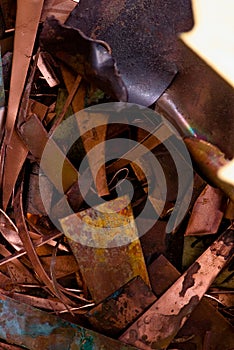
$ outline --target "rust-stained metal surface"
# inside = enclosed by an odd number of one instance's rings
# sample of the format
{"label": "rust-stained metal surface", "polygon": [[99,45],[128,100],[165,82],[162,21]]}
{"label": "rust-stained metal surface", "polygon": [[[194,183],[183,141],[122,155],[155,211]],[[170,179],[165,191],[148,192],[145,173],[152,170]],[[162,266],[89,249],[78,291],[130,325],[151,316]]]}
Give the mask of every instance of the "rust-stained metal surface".
{"label": "rust-stained metal surface", "polygon": [[75,350],[89,350],[93,349],[114,350],[133,350],[137,348],[123,344],[120,342],[87,329],[63,320],[61,318],[54,316],[25,304],[20,303],[0,294],[0,338],[12,343],[31,350],[62,350],[66,349]]}
{"label": "rust-stained metal surface", "polygon": [[45,0],[44,3],[40,21],[44,22],[45,21],[47,17],[53,15],[63,23],[64,23],[67,18],[76,5],[76,1],[66,0],[61,1],[55,0]]}
{"label": "rust-stained metal surface", "polygon": [[[17,6],[15,28],[14,45],[14,49],[12,65],[9,100],[6,121],[4,142],[9,145],[14,128],[15,123],[23,92],[29,67],[34,45],[36,38],[38,27],[44,0],[34,2],[28,1],[17,0]],[[29,17],[32,20],[28,20]]]}
{"label": "rust-stained metal surface", "polygon": [[[1,189],[0,228],[0,305],[0,349],[68,349],[93,350],[130,349],[132,343],[141,349],[196,350],[234,350],[233,329],[229,323],[233,321],[232,295],[233,279],[233,187],[220,181],[216,171],[233,156],[233,114],[234,100],[233,89],[193,52],[178,39],[178,34],[191,28],[193,24],[190,0],[80,0],[78,6],[71,0],[38,0],[36,5],[26,1],[30,6],[24,11],[25,1],[17,0],[17,14],[12,0],[3,0],[0,5],[0,16],[9,30],[0,41],[2,53],[9,51],[9,59],[13,58],[13,69],[3,69],[7,108],[6,124],[3,108],[0,112],[1,151],[0,184]],[[186,143],[194,163],[189,168],[194,175],[193,194],[183,219],[178,226],[169,224],[174,212],[180,212],[188,196],[187,186],[180,195],[179,185],[188,183],[188,172],[183,170],[184,180],[178,176],[182,166],[169,149],[179,150],[173,128],[169,129],[161,116],[170,120],[179,131]],[[110,126],[113,114],[107,105],[114,100],[137,102],[139,109],[153,112],[151,116],[146,113],[120,116],[118,107],[117,122]],[[88,114],[84,124],[75,120],[72,126],[57,130],[57,126],[76,112],[96,105],[98,113]],[[149,154],[157,159],[163,170],[161,174],[151,161],[146,161]],[[121,138],[136,142],[136,146],[126,150]],[[108,147],[109,139],[119,138],[115,147]],[[47,314],[28,307],[23,303],[46,310]],[[77,141],[71,148],[67,143],[74,135]],[[148,201],[152,213],[142,211]],[[59,218],[63,218],[64,235],[58,223]],[[91,124],[98,119],[103,127]],[[102,105],[103,101],[108,109],[104,115]],[[113,198],[129,192],[129,197]],[[132,191],[124,185],[131,181]],[[60,174],[59,162],[65,164]],[[144,131],[149,122],[152,127]],[[36,12],[29,16],[32,7]],[[125,345],[116,338],[131,344]],[[189,162],[182,156],[184,164]],[[36,29],[40,17],[40,27]],[[79,130],[82,135],[78,141]]]}
{"label": "rust-stained metal surface", "polygon": [[[4,107],[5,105],[5,99],[4,82],[4,77],[3,73],[4,75],[3,66],[3,61],[1,57],[0,62],[0,108]],[[0,118],[0,125],[2,124],[1,120],[2,116]]]}
{"label": "rust-stained metal surface", "polygon": [[[176,337],[171,343],[169,349],[175,348],[179,350],[183,350],[192,349],[196,350],[200,349],[204,350],[205,349],[204,345],[206,340],[206,335],[208,331],[210,334],[209,341],[206,349],[219,350],[230,350],[234,348],[233,328],[231,324],[227,321],[207,299],[203,298],[196,308],[195,308],[190,317],[176,336]],[[184,342],[179,341],[184,339]]]}
{"label": "rust-stained metal surface", "polygon": [[195,134],[219,147],[227,157],[234,157],[234,143],[229,141],[234,138],[234,120],[233,116],[234,100],[233,88],[226,82],[203,61],[191,50],[181,42],[177,42],[177,63],[179,72],[168,89],[161,95],[156,104],[156,111],[163,114],[166,117],[187,136],[193,136]]}
{"label": "rust-stained metal surface", "polygon": [[[13,102],[16,103],[16,105],[11,106],[11,110],[8,110],[8,117],[13,119],[9,121],[8,128],[11,123],[12,125],[12,129],[10,133],[8,133],[8,143],[7,141],[5,135],[1,149],[0,161],[2,165],[0,174],[1,180],[1,184],[4,189],[1,200],[2,202],[2,206],[5,210],[8,203],[20,172],[28,154],[28,150],[26,146],[19,137],[16,130],[15,126],[15,122],[14,118],[16,118],[17,111],[17,100]],[[30,104],[29,100],[32,83],[35,76],[36,66],[36,60],[35,60],[30,73],[25,90],[22,97],[20,107],[18,113],[18,121],[22,122],[26,120],[28,108],[29,108]],[[23,87],[18,86],[18,89],[14,86],[16,90],[12,92],[13,96],[17,91],[17,98],[21,95],[22,91],[21,90]],[[17,77],[12,77],[13,81]],[[18,71],[14,73],[18,75]],[[22,9],[18,10],[21,11]]]}
{"label": "rust-stained metal surface", "polygon": [[[106,154],[105,156],[106,148],[105,142],[106,138],[107,128],[109,116],[105,114],[100,113],[94,117],[99,119],[101,126],[94,128],[92,126],[92,119],[88,118],[77,118],[77,122],[81,135],[85,134],[85,137],[82,137],[84,147],[89,161],[89,165],[92,173],[96,189],[99,196],[104,196],[110,194],[107,183],[106,172],[106,168],[104,165],[106,161]],[[99,149],[95,152],[89,152],[97,145],[99,145]],[[100,143],[102,146],[100,147]]]}
{"label": "rust-stained metal surface", "polygon": [[[2,200],[2,205],[4,209],[7,207],[10,198],[18,176],[21,169],[25,161],[28,154],[28,149],[27,147],[19,136],[17,132],[14,130],[11,137],[11,143],[12,147],[7,147],[4,156],[1,160],[2,164],[4,164],[4,172],[2,182],[2,186],[4,189],[1,200]],[[4,151],[3,147],[1,151]],[[17,148],[17,153],[16,151]]]}
{"label": "rust-stained metal surface", "polygon": [[215,188],[207,185],[198,198],[193,207],[192,212],[188,225],[186,229],[185,235],[198,235],[213,234],[217,233],[223,217],[225,210],[227,206],[227,199],[223,192],[219,188]]}
{"label": "rust-stained metal surface", "polygon": [[202,298],[204,294],[220,271],[232,257],[234,245],[234,231],[231,228],[223,233],[219,239],[213,243],[167,291],[150,307],[148,311],[141,316],[120,338],[124,342],[134,345],[142,349],[166,349]]}
{"label": "rust-stained metal surface", "polygon": [[63,229],[65,234],[69,239],[69,243],[77,260],[84,280],[88,288],[93,299],[96,303],[103,300],[136,276],[140,275],[145,282],[149,284],[148,275],[137,231],[133,217],[132,209],[128,203],[128,196],[124,196],[116,199],[59,220]]}
{"label": "rust-stained metal surface", "polygon": [[174,266],[166,259],[164,255],[160,255],[157,259],[148,266],[148,271],[152,289],[156,296],[158,297],[162,295],[180,276],[180,274]]}
{"label": "rust-stained metal surface", "polygon": [[102,302],[94,307],[87,315],[89,321],[96,331],[103,333],[112,337],[117,337],[124,330],[144,312],[152,303],[156,301],[156,298],[147,284],[138,276],[122,287],[107,298]]}
{"label": "rust-stained metal surface", "polygon": [[[228,156],[233,156],[233,143],[229,141],[233,138],[233,119],[232,112],[234,104],[233,89],[204,62],[181,42],[174,39],[168,44],[171,37],[170,29],[162,28],[166,30],[167,37],[163,43],[165,53],[169,45],[170,49],[167,53],[167,60],[176,64],[178,68],[178,73],[166,91],[161,96],[157,102],[156,109],[163,113],[167,117],[186,135],[199,135],[216,145]],[[113,4],[107,5],[104,1],[100,1],[101,5],[97,11],[93,11],[93,4],[89,8],[89,3],[81,1],[79,5],[73,12],[66,24],[76,25],[88,35],[105,40],[111,45],[111,41],[114,40],[114,36],[109,34],[113,29],[108,30],[108,19],[114,14],[111,11]],[[116,24],[125,12],[126,3],[120,2],[116,2],[116,9],[115,13],[117,17]],[[161,9],[160,1],[153,4],[159,7],[162,13],[167,10],[174,14],[173,9],[171,8],[173,1],[167,3],[168,8]],[[161,28],[159,23],[167,24],[167,28],[170,28],[170,20],[162,14],[162,23],[159,19],[157,28]],[[189,29],[189,25],[179,19],[174,27],[181,24],[180,31]],[[136,58],[133,54],[127,61],[124,55],[123,64],[127,64]],[[101,16],[99,17],[99,11],[106,13],[106,17],[107,25]],[[184,11],[185,17],[189,18],[188,12]],[[121,52],[121,47],[117,47],[115,51]],[[128,47],[135,46],[131,43],[128,43]],[[115,48],[114,44],[112,50],[114,55]],[[177,6],[176,8],[177,13],[179,13]],[[128,69],[127,74],[132,70]],[[139,73],[135,75],[139,78]],[[161,34],[164,39],[162,30]],[[229,119],[229,123],[225,122]],[[189,4],[184,4],[185,7]],[[123,45],[122,40],[120,45]]]}
{"label": "rust-stained metal surface", "polygon": [[[148,0],[143,2],[141,0],[113,1],[100,0],[95,2],[88,0],[80,2],[78,6],[74,9],[66,22],[66,25],[77,29],[96,42],[101,40],[107,43],[111,49],[112,60],[114,59],[120,72],[120,78],[126,87],[127,96],[119,93],[119,87],[116,83],[117,79],[113,79],[113,83],[109,89],[113,95],[123,101],[128,96],[128,101],[147,106],[152,105],[169,85],[177,73],[177,67],[174,60],[169,58],[171,54],[171,43],[176,41],[176,33],[191,30],[193,22],[190,0],[169,0],[165,6],[165,1],[159,0],[152,2]],[[56,34],[50,35],[45,33],[50,28],[47,21],[41,37],[42,46],[74,68],[74,59],[68,57],[66,51],[70,52],[75,49],[61,41],[59,46],[55,47],[55,40]],[[98,46],[94,44],[91,61],[89,57],[88,59],[99,75],[98,86],[105,89],[101,80],[105,80],[105,72],[108,61],[100,60],[101,54]],[[80,65],[75,67],[78,73],[83,73],[84,69]],[[81,50],[78,46],[72,54],[77,57]],[[110,70],[109,77],[117,75]],[[61,26],[57,33],[62,36]],[[70,36],[74,34],[70,28]],[[87,47],[88,42],[84,42]]]}
{"label": "rust-stained metal surface", "polygon": [[[60,159],[64,157],[63,153],[54,141],[50,139],[46,130],[41,123],[37,116],[33,113],[27,121],[20,126],[19,131],[21,137],[25,143],[35,159],[35,160],[40,161],[45,146],[47,143],[47,150],[50,150],[50,157],[48,157],[48,163],[44,162],[40,164],[44,172],[48,177],[57,189],[62,192],[65,191],[65,192],[77,181],[78,177],[78,172],[66,157],[64,164],[65,168],[63,182],[63,188],[62,190],[58,184],[57,169],[57,163]],[[50,166],[52,160],[54,163],[54,167]],[[38,134],[33,133],[36,129]]]}
{"label": "rust-stained metal surface", "polygon": [[92,80],[102,89],[116,98],[122,101],[127,101],[127,91],[117,69],[116,64],[113,58],[108,44],[103,41],[96,41],[89,38],[79,30],[63,25],[61,25],[57,19],[53,17],[49,17],[45,22],[40,38],[42,48],[55,56],[75,71],[80,74],[88,80]]}
{"label": "rust-stained metal surface", "polygon": [[19,229],[19,236],[23,244],[34,269],[40,281],[48,287],[52,294],[57,296],[63,302],[69,304],[70,300],[64,295],[61,290],[62,288],[59,284],[55,284],[50,277],[46,272],[35,250],[30,236],[27,227],[23,211],[23,201],[22,197],[23,189],[23,182],[21,186],[18,190],[14,198],[14,210],[16,222]]}
{"label": "rust-stained metal surface", "polygon": [[[188,350],[189,349],[197,350],[204,349],[203,347],[206,336],[206,332],[210,333],[208,349],[219,350],[222,346],[222,349],[229,350],[234,347],[233,328],[229,322],[220,314],[214,306],[210,304],[207,298],[203,297],[186,322],[169,346],[168,349]],[[153,290],[157,297],[159,297],[180,277],[180,273],[175,268],[162,254],[148,267],[149,276]]]}

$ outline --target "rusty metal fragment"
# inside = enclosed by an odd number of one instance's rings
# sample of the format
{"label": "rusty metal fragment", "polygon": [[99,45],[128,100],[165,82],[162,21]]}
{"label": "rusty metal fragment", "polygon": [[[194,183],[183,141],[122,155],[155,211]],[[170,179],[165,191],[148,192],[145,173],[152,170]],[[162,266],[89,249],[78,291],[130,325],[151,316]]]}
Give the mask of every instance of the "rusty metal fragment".
{"label": "rusty metal fragment", "polygon": [[[105,155],[106,147],[105,143],[107,130],[107,126],[109,118],[108,114],[100,113],[95,115],[96,119],[97,117],[100,122],[100,126],[96,128],[92,127],[93,123],[92,119],[89,114],[86,118],[76,118],[80,133],[81,133],[82,137],[83,145],[86,152],[90,167],[93,177],[97,193],[100,197],[110,194],[107,183],[106,174],[106,170],[105,165],[106,159]],[[95,147],[99,145],[96,151],[89,152]]]}
{"label": "rusty metal fragment", "polygon": [[[57,176],[57,169],[58,169],[56,165],[59,160],[64,157],[63,153],[54,141],[50,139],[46,130],[36,115],[31,115],[31,117],[24,123],[19,127],[19,132],[22,138],[30,151],[37,161],[40,161],[45,146],[47,143],[47,151],[50,152],[50,156],[48,156],[48,165],[45,161],[40,164],[42,169],[44,172],[59,191],[66,192],[70,188],[72,184],[76,182],[78,177],[78,172],[67,158],[65,158],[64,165],[65,168],[64,173],[65,175],[63,179],[63,189],[59,186]],[[49,166],[52,160],[54,163],[54,167]],[[37,130],[37,134],[35,135],[35,130]],[[38,142],[35,141],[36,136]]]}
{"label": "rusty metal fragment", "polygon": [[28,70],[31,58],[35,40],[43,4],[42,0],[34,2],[18,0],[17,2],[16,27],[14,41],[14,49],[12,66],[10,91],[7,116],[6,121],[6,136],[5,143],[9,144],[14,128],[14,126],[21,99]]}
{"label": "rusty metal fragment", "polygon": [[[74,114],[85,108],[85,103],[86,89],[82,81],[78,89],[75,94],[71,103]],[[61,71],[63,78],[65,84],[68,92],[70,94],[73,90],[75,82],[78,77],[76,78],[71,70],[68,69],[66,65],[62,64],[61,65]]]}
{"label": "rusty metal fragment", "polygon": [[[83,146],[88,158],[91,171],[92,172],[98,195],[103,196],[110,194],[107,184],[106,174],[106,170],[104,165],[105,163],[105,144],[107,129],[108,115],[103,114],[99,114],[95,117],[98,118],[103,125],[102,125],[97,128],[92,128],[92,119],[77,118],[76,119],[83,143]],[[65,66],[62,66],[62,72],[65,84],[70,95],[73,91],[74,93],[72,101],[72,108],[75,113],[79,111],[84,108],[84,103],[86,92],[86,90],[83,84],[79,84],[78,88],[74,91],[74,87],[77,79],[81,83],[81,76],[78,74],[76,80],[74,76]],[[97,145],[99,145],[98,152],[89,152]],[[100,147],[101,142],[102,146]]]}
{"label": "rusty metal fragment", "polygon": [[[204,343],[206,338],[206,334],[209,333],[209,343],[207,349],[218,350],[220,349],[225,350],[229,350],[233,349],[234,345],[233,332],[233,328],[231,324],[217,311],[217,309],[208,302],[207,298],[203,298],[196,308],[193,311],[190,317],[176,336],[176,338],[172,341],[170,346],[172,349],[175,348],[179,350],[196,349],[200,349],[205,350]],[[188,341],[183,343],[178,342],[181,339],[186,339],[187,336]]]}
{"label": "rusty metal fragment", "polygon": [[79,30],[60,24],[54,17],[51,17],[46,20],[40,37],[41,41],[41,45],[44,50],[54,55],[64,63],[88,80],[94,81],[99,87],[116,98],[122,101],[127,101],[127,94],[126,89],[117,69],[116,64],[111,55],[110,47],[103,41],[96,41],[89,38]]}
{"label": "rusty metal fragment", "polygon": [[[35,249],[43,245],[52,241],[57,238],[61,237],[63,234],[60,232],[56,232],[56,233],[49,235],[37,240],[34,244]],[[13,254],[9,254],[4,258],[0,260],[0,266],[4,265],[11,261],[12,261],[28,253],[27,252],[25,249],[24,249],[22,249]]]}
{"label": "rusty metal fragment", "polygon": [[59,291],[46,272],[36,252],[29,233],[26,223],[23,211],[23,198],[22,200],[23,182],[15,195],[14,200],[14,210],[16,223],[19,228],[19,236],[23,244],[34,269],[38,276],[41,281],[45,284],[52,294],[58,297],[63,303],[68,304],[72,304],[71,300],[66,297],[61,291],[62,287],[58,286],[60,290]]}
{"label": "rusty metal fragment", "polygon": [[53,87],[59,85],[60,82],[57,77],[50,63],[50,56],[47,54],[43,52],[40,52],[39,55],[37,64],[38,68],[50,87]]}
{"label": "rusty metal fragment", "polygon": [[[56,257],[55,268],[55,274],[57,279],[59,279],[65,276],[67,276],[78,271],[79,269],[76,261],[73,255],[61,256],[61,255]],[[46,257],[41,257],[40,259],[46,272],[49,274],[51,265],[51,261],[52,259],[49,255],[49,257],[44,256]]]}
{"label": "rusty metal fragment", "polygon": [[119,341],[107,337],[85,328],[63,320],[60,318],[44,312],[25,304],[20,303],[0,294],[0,338],[12,343],[28,349],[52,349],[56,350],[67,349],[86,349],[119,350],[133,350],[137,348],[124,344]]}
{"label": "rusty metal fragment", "polygon": [[103,300],[125,284],[135,276],[140,275],[145,282],[149,284],[148,276],[142,251],[138,235],[129,201],[128,196],[124,196],[100,205],[69,216],[60,220],[62,227],[80,267],[81,273],[93,299],[96,303]]}
{"label": "rusty metal fragment", "polygon": [[[41,199],[41,196],[39,186],[39,171],[40,171],[39,167],[37,163],[33,163],[29,171],[27,192],[26,199],[26,209],[27,213],[43,215],[47,215],[47,213]],[[48,194],[46,203],[46,207],[49,208],[51,207],[52,197],[53,186],[52,184],[46,176],[41,176],[41,185],[43,182],[43,190],[47,192]]]}
{"label": "rusty metal fragment", "polygon": [[99,0],[94,4],[92,0],[81,0],[79,4],[72,12],[65,24],[79,29],[86,35],[95,40],[103,40],[109,44],[112,51],[112,55],[115,59],[123,81],[127,89],[128,95],[128,101],[140,104],[146,106],[153,104],[169,85],[172,81],[178,71],[175,57],[177,53],[174,49],[174,44],[177,40],[176,35],[177,33],[186,31],[191,29],[193,25],[192,11],[190,1],[184,0],[177,1],[173,0],[167,1],[166,6],[164,1],[158,0],[153,2],[149,0],[143,2],[140,0],[115,1]]}
{"label": "rusty metal fragment", "polygon": [[1,291],[6,290],[11,290],[13,284],[11,278],[7,276],[7,272],[9,272],[5,269],[4,273],[0,271],[0,289]]}
{"label": "rusty metal fragment", "polygon": [[[6,209],[8,203],[13,191],[16,181],[28,154],[28,149],[24,143],[20,138],[17,133],[15,126],[15,121],[18,110],[18,106],[12,106],[8,111],[7,117],[15,119],[10,121],[6,122],[6,130],[8,129],[8,136],[6,132],[5,133],[3,143],[1,148],[0,159],[2,166],[0,173],[1,184],[3,189],[2,198],[1,197],[3,209]],[[32,68],[29,76],[25,90],[23,94],[20,106],[18,116],[18,122],[24,122],[27,116],[27,112],[30,105],[29,98],[32,85],[35,74],[36,68],[37,54]],[[17,91],[13,91],[12,94],[17,94]],[[13,76],[12,74],[11,85],[12,83]],[[10,102],[9,98],[8,105]],[[17,105],[17,100],[15,101]],[[12,130],[10,129],[12,126]]]}
{"label": "rusty metal fragment", "polygon": [[67,18],[72,10],[74,9],[76,5],[76,1],[68,0],[61,0],[63,1],[57,0],[44,0],[43,8],[42,10],[41,19],[40,19],[43,23],[46,19],[46,18],[52,15],[56,17],[62,23],[64,23]]}
{"label": "rusty metal fragment", "polygon": [[48,109],[49,108],[45,105],[35,100],[31,99],[29,100],[28,113],[27,111],[28,116],[31,116],[32,114],[36,114],[38,118],[42,121],[43,121],[47,113]]}
{"label": "rusty metal fragment", "polygon": [[217,188],[212,187],[207,185],[198,198],[193,207],[190,219],[186,230],[185,235],[200,235],[213,234],[217,233],[223,217],[226,206],[227,201],[222,191]]}
{"label": "rusty metal fragment", "polygon": [[122,287],[96,306],[86,314],[90,323],[94,328],[95,330],[112,337],[116,337],[120,335],[121,332],[144,312],[152,303],[156,301],[156,297],[142,279],[138,276]]}
{"label": "rusty metal fragment", "polygon": [[64,304],[59,301],[58,299],[54,298],[48,298],[48,299],[20,293],[18,293],[13,290],[9,292],[10,291],[7,291],[1,290],[1,294],[8,296],[19,302],[23,303],[39,308],[46,310],[50,310],[55,312],[59,312],[64,310]]}
{"label": "rusty metal fragment", "polygon": [[160,255],[156,260],[149,265],[148,270],[150,280],[153,292],[154,292],[157,297],[161,296],[180,276],[180,274],[172,264],[166,259],[164,255]]}
{"label": "rusty metal fragment", "polygon": [[[6,89],[4,80],[4,73],[3,66],[4,62],[2,58],[0,56],[0,144],[1,146],[3,135],[4,135],[4,131],[5,113],[5,93],[4,88]],[[0,52],[1,54],[1,49]],[[6,65],[6,62],[5,63]]]}
{"label": "rusty metal fragment", "polygon": [[234,245],[234,231],[230,229],[222,234],[218,240],[213,243],[165,293],[150,307],[148,311],[141,316],[120,338],[124,342],[134,345],[142,349],[166,349],[195,308],[199,303],[204,294],[220,271],[232,257]]}
{"label": "rusty metal fragment", "polygon": [[[18,55],[23,59],[13,68],[9,103],[5,139],[0,152],[1,157],[0,182],[2,200],[0,212],[0,292],[5,296],[0,296],[0,348],[57,349],[103,350],[132,349],[131,345],[125,345],[108,337],[119,338],[143,349],[204,350],[234,350],[233,330],[228,322],[230,314],[224,319],[218,312],[221,301],[207,289],[215,278],[211,289],[220,292],[220,288],[229,293],[227,315],[232,301],[233,267],[229,262],[233,251],[233,226],[202,255],[182,276],[162,255],[150,264],[162,252],[176,266],[181,267],[183,246],[187,252],[185,232],[189,215],[182,221],[178,231],[174,225],[168,235],[167,225],[176,202],[179,211],[188,194],[187,189],[177,198],[176,158],[173,167],[170,152],[164,153],[165,144],[174,146],[174,140],[164,122],[160,123],[162,114],[172,121],[185,139],[204,179],[220,188],[213,189],[209,209],[200,216],[196,213],[197,226],[191,230],[191,221],[187,230],[209,233],[220,232],[234,219],[233,187],[218,181],[217,170],[229,158],[233,157],[233,90],[177,38],[178,33],[190,29],[193,23],[190,0],[81,0],[64,25],[64,21],[75,4],[74,0],[37,0],[24,11],[22,0],[18,0],[16,31],[15,39],[19,38],[19,15],[26,27],[28,39],[35,37],[41,7],[43,2],[41,22],[46,20],[40,42],[59,62],[47,61],[50,53],[38,50],[38,40],[15,41],[14,66]],[[67,154],[66,140],[80,132],[76,122],[49,139],[61,121],[76,112],[110,98],[153,107],[161,114],[129,116],[139,121],[133,129],[129,125],[132,119],[127,116],[110,126],[112,114],[107,111],[102,117],[97,113],[88,116],[84,123],[79,125],[82,136]],[[110,154],[105,141],[122,136],[138,142],[137,146],[117,157],[100,169],[96,183],[96,195],[91,174],[96,174]],[[100,196],[110,194],[109,199],[114,197],[120,188],[119,178],[133,181],[134,195],[131,202],[122,198],[105,203]],[[164,191],[159,173],[153,165],[144,161],[148,151],[157,157],[164,171],[167,191]],[[208,236],[194,239],[192,262],[198,257],[197,240],[205,250],[216,237]],[[196,200],[204,183],[198,185],[195,180],[193,196],[188,211],[195,210],[204,193]],[[90,163],[81,173],[84,178],[83,192],[79,187],[77,167],[86,155]],[[153,215],[138,215],[148,196]],[[18,303],[30,304],[61,316],[56,318]],[[102,120],[103,125],[85,133],[94,117]],[[52,225],[60,217],[66,237]],[[2,0],[0,9],[14,7],[13,0]],[[0,109],[0,132],[4,133],[5,116]],[[92,153],[92,148],[103,141],[101,153]],[[143,236],[139,237],[150,221],[155,224]],[[61,160],[65,161],[61,177],[57,170]],[[37,53],[33,64],[28,44]],[[11,42],[0,41],[4,53]],[[230,202],[222,222],[224,201]],[[75,320],[79,326],[63,321],[62,317]],[[21,63],[25,63],[23,72],[14,73]],[[148,132],[143,130],[148,119],[152,126]],[[87,324],[107,337],[86,329]],[[38,163],[41,167],[40,180],[40,191],[38,184]],[[33,65],[31,75],[26,66],[31,60]],[[133,161],[139,160],[138,167],[127,159],[132,155]],[[213,221],[201,226],[204,217]],[[164,207],[158,220],[155,215]],[[23,52],[16,52],[19,46],[23,47]],[[33,6],[35,13],[28,18]],[[28,78],[26,88],[24,81],[27,73]],[[2,85],[0,80],[0,106]],[[15,24],[11,17],[12,31]],[[215,145],[224,152],[220,154]],[[216,277],[225,264],[223,272]],[[18,94],[13,102],[13,93]],[[116,150],[109,149],[114,156]],[[45,197],[42,204],[40,194]],[[5,89],[8,94],[9,82]],[[48,67],[51,75],[47,77]]]}
{"label": "rusty metal fragment", "polygon": [[28,153],[28,149],[16,131],[14,130],[11,136],[11,147],[6,147],[6,153],[4,153],[4,145],[2,148],[1,153],[1,158],[2,166],[4,163],[4,171],[2,183],[3,192],[2,193],[2,203],[3,209],[6,209],[16,182],[18,176],[21,170],[26,159]]}
{"label": "rusty metal fragment", "polygon": [[191,50],[181,42],[177,42],[177,63],[179,72],[167,90],[161,95],[156,104],[156,110],[167,118],[187,136],[194,136],[195,134],[217,146],[225,153],[226,157],[231,158],[234,156],[234,143],[229,141],[234,138],[234,120],[232,112],[234,107],[234,99],[233,88],[226,82],[203,61]]}
{"label": "rusty metal fragment", "polygon": [[73,99],[76,94],[77,90],[80,86],[81,78],[80,76],[77,76],[76,80],[75,80],[71,90],[67,97],[67,91],[63,89],[59,89],[58,96],[56,103],[56,106],[55,111],[57,115],[50,130],[49,135],[52,135],[55,130],[62,121],[64,119],[72,115],[71,103]]}
{"label": "rusty metal fragment", "polygon": [[5,104],[5,98],[4,83],[3,68],[2,64],[3,66],[3,61],[1,57],[0,58],[0,107],[2,108]]}
{"label": "rusty metal fragment", "polygon": [[4,211],[0,210],[0,232],[5,239],[13,246],[15,250],[19,250],[23,247],[22,242],[19,237],[18,233],[18,229],[15,225],[14,223]]}
{"label": "rusty metal fragment", "polygon": [[[22,283],[32,283],[37,284],[37,281],[30,271],[20,262],[20,261],[16,260],[14,262],[10,262],[6,267],[8,275],[10,276],[12,285],[13,284]],[[0,244],[0,254],[5,257],[9,256],[10,252],[6,249],[4,245]],[[4,272],[4,267],[0,267],[1,271]],[[1,288],[4,285],[0,285]]]}
{"label": "rusty metal fragment", "polygon": [[0,342],[0,346],[1,350],[22,350],[22,348],[17,346],[12,345]]}
{"label": "rusty metal fragment", "polygon": [[[218,312],[216,308],[210,304],[207,298],[203,297],[201,301],[193,311],[184,325],[171,343],[169,349],[175,348],[179,350],[196,349],[203,349],[202,347],[206,332],[211,332],[210,341],[210,345],[215,350],[223,349],[228,350],[232,349],[234,345],[233,332],[233,328],[229,322]],[[157,297],[159,297],[180,277],[180,273],[175,268],[162,254],[148,267],[149,276],[153,290]],[[223,341],[225,337],[225,342]]]}

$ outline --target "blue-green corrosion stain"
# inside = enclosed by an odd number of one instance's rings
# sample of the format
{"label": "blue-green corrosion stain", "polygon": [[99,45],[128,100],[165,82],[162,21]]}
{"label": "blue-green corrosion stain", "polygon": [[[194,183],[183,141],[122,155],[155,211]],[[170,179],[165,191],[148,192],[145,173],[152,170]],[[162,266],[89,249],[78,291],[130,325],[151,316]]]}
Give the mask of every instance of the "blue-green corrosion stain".
{"label": "blue-green corrosion stain", "polygon": [[30,335],[31,337],[44,336],[49,336],[57,327],[58,329],[58,325],[51,325],[47,322],[46,322],[42,324],[35,324],[27,325],[27,327],[22,333],[22,335]]}
{"label": "blue-green corrosion stain", "polygon": [[95,345],[95,339],[91,335],[86,333],[85,331],[81,330],[81,331],[78,336],[78,333],[76,336],[71,347],[71,350],[75,349],[84,350],[98,350]]}
{"label": "blue-green corrosion stain", "polygon": [[108,297],[107,296],[106,301],[114,299],[117,299],[121,294],[122,292],[123,294],[123,289],[122,287],[120,288],[113,293]]}
{"label": "blue-green corrosion stain", "polygon": [[[33,317],[30,317],[28,320],[25,316],[25,310],[20,310],[20,308],[13,308],[11,303],[7,300],[0,300],[0,338],[6,339],[8,334],[16,337],[19,336],[28,336],[32,337],[45,336],[49,336],[56,329],[60,327],[65,327],[63,326],[67,323],[62,320],[58,319],[55,324],[51,324],[48,322],[44,322],[39,323],[37,317],[34,322]],[[70,328],[72,326],[69,324]]]}
{"label": "blue-green corrosion stain", "polygon": [[16,336],[22,334],[22,326],[19,324],[17,314],[17,310],[11,310],[11,313],[9,313],[9,306],[8,306],[6,301],[4,301],[0,300],[0,337],[6,340],[7,334],[11,334]]}
{"label": "blue-green corrosion stain", "polygon": [[28,348],[31,348],[32,343],[35,349],[40,349],[41,344],[45,349],[56,350],[110,350],[108,349],[122,350],[133,349],[131,346],[123,345],[118,341],[66,321],[25,304],[22,304],[6,297],[0,295],[0,339],[4,339]]}

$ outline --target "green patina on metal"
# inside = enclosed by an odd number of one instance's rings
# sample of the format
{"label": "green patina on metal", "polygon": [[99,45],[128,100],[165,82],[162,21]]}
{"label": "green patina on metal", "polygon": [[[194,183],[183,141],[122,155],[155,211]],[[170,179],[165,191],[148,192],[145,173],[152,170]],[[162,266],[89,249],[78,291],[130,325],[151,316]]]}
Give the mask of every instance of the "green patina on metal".
{"label": "green patina on metal", "polygon": [[125,345],[119,341],[102,335],[96,332],[87,329],[78,325],[65,321],[60,318],[14,300],[0,294],[0,338],[14,344],[19,345],[31,350],[35,349],[54,350],[100,350],[132,350],[137,349],[131,346]]}
{"label": "green patina on metal", "polygon": [[71,347],[72,350],[78,349],[83,350],[94,350],[98,349],[96,345],[95,344],[95,338],[90,335],[88,335],[82,330],[78,338],[75,338],[73,343]]}

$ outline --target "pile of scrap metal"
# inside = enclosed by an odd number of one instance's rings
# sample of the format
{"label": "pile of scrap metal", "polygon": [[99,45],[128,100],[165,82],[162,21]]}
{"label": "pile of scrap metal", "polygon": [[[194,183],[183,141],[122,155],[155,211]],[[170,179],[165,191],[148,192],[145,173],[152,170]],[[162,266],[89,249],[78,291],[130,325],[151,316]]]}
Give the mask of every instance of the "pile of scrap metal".
{"label": "pile of scrap metal", "polygon": [[0,175],[1,197],[0,220],[0,349],[153,349],[230,350],[234,348],[233,329],[233,307],[234,187],[218,177],[218,170],[234,156],[234,121],[232,114],[234,103],[233,89],[214,71],[179,39],[178,34],[191,30],[194,25],[191,0],[117,0],[81,0],[77,2],[70,0],[18,0],[0,1],[1,36],[0,99]]}

